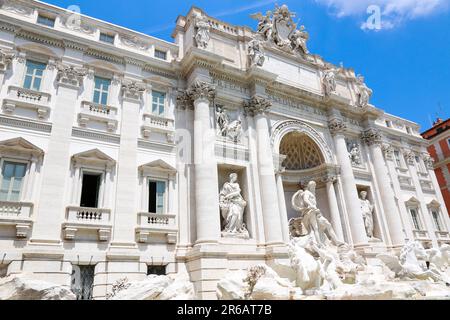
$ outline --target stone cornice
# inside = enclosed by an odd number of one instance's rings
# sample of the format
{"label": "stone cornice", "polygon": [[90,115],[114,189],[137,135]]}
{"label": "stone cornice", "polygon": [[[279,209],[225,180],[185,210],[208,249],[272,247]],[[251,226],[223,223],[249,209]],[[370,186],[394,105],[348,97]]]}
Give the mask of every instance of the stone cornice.
{"label": "stone cornice", "polygon": [[244,107],[245,113],[247,116],[251,116],[251,117],[259,115],[264,114],[270,111],[270,109],[272,106],[272,102],[269,100],[265,98],[257,96],[253,96],[249,101],[244,102]]}
{"label": "stone cornice", "polygon": [[56,39],[32,32],[21,29],[20,29],[16,32],[16,36],[33,42],[36,42],[51,46],[57,47],[60,48],[64,48],[64,42],[61,40]]}
{"label": "stone cornice", "polygon": [[99,59],[123,65],[125,64],[125,59],[122,57],[100,51],[91,48],[86,51],[86,54]]}

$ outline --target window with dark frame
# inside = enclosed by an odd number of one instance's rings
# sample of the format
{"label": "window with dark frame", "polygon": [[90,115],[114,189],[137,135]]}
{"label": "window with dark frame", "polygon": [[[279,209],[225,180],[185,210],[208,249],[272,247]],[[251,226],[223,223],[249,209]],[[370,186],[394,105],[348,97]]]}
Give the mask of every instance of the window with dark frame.
{"label": "window with dark frame", "polygon": [[115,38],[114,36],[106,33],[100,33],[100,37],[99,39],[100,41],[105,43],[114,44]]}
{"label": "window with dark frame", "polygon": [[55,25],[55,19],[53,18],[47,17],[42,15],[38,15],[37,23],[43,25],[44,25],[48,27],[52,27],[52,29]]}
{"label": "window with dark frame", "polygon": [[154,181],[150,180],[149,183],[149,213],[164,214],[164,210],[165,208],[164,204],[165,200],[165,195],[166,183],[162,181]]}
{"label": "window with dark frame", "polygon": [[154,56],[159,59],[163,60],[167,60],[167,52],[160,50],[156,49],[155,52]]}
{"label": "window with dark frame", "polygon": [[441,232],[442,230],[442,228],[439,216],[439,212],[435,210],[432,210],[432,216],[435,226],[437,230],[437,231]]}
{"label": "window with dark frame", "polygon": [[166,275],[166,266],[160,266],[152,265],[148,265],[147,271],[147,275],[156,275],[160,276],[162,275]]}
{"label": "window with dark frame", "polygon": [[98,203],[99,193],[101,182],[101,174],[84,173],[82,179],[82,190],[81,195],[80,206],[84,208],[98,208]]}
{"label": "window with dark frame", "polygon": [[414,226],[416,230],[420,231],[421,229],[421,227],[418,215],[417,209],[412,208],[410,211]]}

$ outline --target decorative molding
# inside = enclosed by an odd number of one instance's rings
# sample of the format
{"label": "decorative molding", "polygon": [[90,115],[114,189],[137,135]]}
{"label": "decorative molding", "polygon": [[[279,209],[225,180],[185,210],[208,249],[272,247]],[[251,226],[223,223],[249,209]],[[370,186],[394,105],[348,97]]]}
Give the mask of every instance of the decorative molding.
{"label": "decorative molding", "polygon": [[361,139],[365,144],[369,146],[376,145],[382,146],[383,138],[383,137],[380,131],[376,129],[372,128],[370,128],[362,133],[361,138]]}
{"label": "decorative molding", "polygon": [[191,100],[195,102],[197,100],[202,99],[206,99],[210,101],[214,100],[216,96],[216,91],[215,87],[208,83],[201,81],[197,80],[186,93],[190,96]]}
{"label": "decorative molding", "polygon": [[382,146],[382,150],[386,159],[387,160],[392,161],[394,158],[394,151],[395,151],[394,147],[387,143],[384,143]]}
{"label": "decorative molding", "polygon": [[63,41],[65,49],[66,48],[77,50],[82,52],[86,52],[89,48],[88,46],[77,42],[64,39]]}
{"label": "decorative molding", "polygon": [[73,31],[83,33],[89,35],[94,35],[96,32],[96,27],[93,25],[86,23],[82,20],[81,15],[77,15],[75,19],[71,19],[72,15],[67,14],[66,17],[62,17],[61,20],[62,25],[66,28]]}
{"label": "decorative molding", "polygon": [[328,126],[330,131],[333,136],[339,134],[343,134],[345,133],[347,129],[347,125],[343,120],[339,119],[333,119],[328,122]]}
{"label": "decorative molding", "polygon": [[79,68],[72,66],[59,63],[57,66],[57,71],[58,69],[56,80],[59,85],[69,85],[78,88],[82,87],[84,78],[87,74],[87,69],[83,68]]}
{"label": "decorative molding", "polygon": [[122,94],[123,98],[128,99],[135,100],[141,102],[143,98],[143,94],[146,90],[146,88],[145,84],[139,82],[128,80],[124,80],[122,83],[122,88],[121,86]]}
{"label": "decorative molding", "polygon": [[6,126],[36,131],[46,133],[50,133],[52,130],[52,124],[35,121],[21,119],[10,117],[0,115],[0,124]]}
{"label": "decorative molding", "polygon": [[415,158],[416,156],[414,152],[410,150],[403,150],[403,154],[407,163],[410,165],[414,165],[415,163]]}
{"label": "decorative molding", "polygon": [[173,153],[176,146],[175,144],[167,143],[161,143],[149,141],[147,140],[139,139],[138,142],[138,148],[155,151],[160,151],[164,152]]}
{"label": "decorative molding", "polygon": [[142,51],[146,51],[150,48],[150,44],[140,39],[139,37],[122,34],[119,35],[120,42],[124,45],[128,47],[134,48]]}
{"label": "decorative molding", "polygon": [[0,30],[1,30],[12,33],[18,33],[21,28],[20,27],[6,22],[0,21]]}
{"label": "decorative molding", "polygon": [[72,136],[74,137],[92,140],[96,141],[100,141],[115,144],[120,144],[120,135],[113,134],[109,134],[98,132],[88,130],[79,128],[73,128],[72,131]]}
{"label": "decorative molding", "polygon": [[125,63],[124,59],[125,58],[114,55],[103,52],[91,48],[86,51],[86,55],[88,55],[94,57],[98,59],[115,63],[122,65],[126,64]]}
{"label": "decorative molding", "polygon": [[60,48],[64,48],[64,41],[62,40],[56,40],[56,39],[45,36],[35,33],[23,30],[19,30],[18,32],[17,30],[16,36],[30,41],[39,43],[51,46]]}
{"label": "decorative molding", "polygon": [[1,7],[3,10],[11,12],[19,15],[26,16],[31,16],[34,12],[34,8],[26,6],[11,0],[3,0],[0,4],[3,3],[2,7]]}
{"label": "decorative molding", "polygon": [[269,112],[272,106],[272,102],[265,98],[257,96],[253,96],[249,101],[244,102],[244,105],[245,115],[253,117],[262,114]]}

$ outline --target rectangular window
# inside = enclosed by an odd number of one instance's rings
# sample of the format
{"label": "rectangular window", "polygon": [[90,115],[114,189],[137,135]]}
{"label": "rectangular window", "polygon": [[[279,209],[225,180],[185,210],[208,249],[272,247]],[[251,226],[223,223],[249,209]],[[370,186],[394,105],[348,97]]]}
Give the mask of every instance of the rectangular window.
{"label": "rectangular window", "polygon": [[415,230],[421,231],[421,227],[420,223],[417,209],[410,209],[410,211],[414,226]]}
{"label": "rectangular window", "polygon": [[166,275],[166,266],[159,266],[149,265],[147,269],[147,275],[156,275],[161,276]]}
{"label": "rectangular window", "polygon": [[108,101],[109,89],[111,84],[111,80],[109,79],[99,77],[95,77],[94,81],[95,83],[93,102],[98,104],[107,105]]}
{"label": "rectangular window", "polygon": [[400,152],[398,151],[394,151],[394,154],[397,167],[400,168],[402,167],[401,164]]}
{"label": "rectangular window", "polygon": [[152,94],[152,113],[155,115],[160,116],[164,116],[165,110],[165,106],[166,94],[161,92],[153,91]]}
{"label": "rectangular window", "polygon": [[46,68],[46,64],[38,62],[27,60],[26,65],[26,73],[23,86],[25,89],[29,89],[37,91],[40,91],[44,72]]}
{"label": "rectangular window", "polygon": [[22,163],[17,163],[5,161],[3,164],[1,174],[0,197],[0,201],[9,201],[18,202],[20,199],[21,192],[26,171],[27,165]]}
{"label": "rectangular window", "polygon": [[432,217],[436,228],[439,232],[443,231],[442,228],[442,227],[439,216],[439,212],[435,210],[433,210],[432,213]]}
{"label": "rectangular window", "polygon": [[406,127],[406,130],[408,134],[412,134],[412,129],[410,127]]}
{"label": "rectangular window", "polygon": [[162,60],[167,60],[167,53],[164,51],[159,50],[155,50],[155,57]]}
{"label": "rectangular window", "polygon": [[162,181],[149,181],[149,213],[165,214],[165,199],[166,187],[166,183]]}
{"label": "rectangular window", "polygon": [[387,120],[386,121],[386,126],[389,128],[393,127],[392,126],[391,121]]}
{"label": "rectangular window", "polygon": [[84,173],[82,180],[82,190],[81,195],[80,206],[86,208],[98,208],[98,202],[99,194],[101,183],[101,174],[94,174]]}
{"label": "rectangular window", "polygon": [[115,37],[111,35],[105,33],[101,33],[100,36],[100,41],[111,44],[114,44],[115,40]]}
{"label": "rectangular window", "polygon": [[37,23],[43,25],[53,28],[55,25],[55,20],[54,18],[50,18],[42,15],[38,15],[38,18]]}

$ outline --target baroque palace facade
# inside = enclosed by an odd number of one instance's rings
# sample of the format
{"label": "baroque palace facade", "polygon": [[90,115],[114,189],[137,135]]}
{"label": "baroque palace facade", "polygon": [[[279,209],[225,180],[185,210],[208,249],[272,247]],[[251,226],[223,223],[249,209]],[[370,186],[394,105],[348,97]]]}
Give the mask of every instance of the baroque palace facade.
{"label": "baroque palace facade", "polygon": [[369,103],[372,92],[352,69],[334,66],[307,50],[308,35],[303,26],[297,26],[287,6],[277,7],[273,13],[254,15],[257,31],[219,21],[194,6],[186,16],[178,16],[171,43],[36,1],[6,0],[0,9],[0,276],[27,273],[39,279],[68,286],[77,281],[85,289],[84,298],[103,299],[118,279],[140,280],[151,274],[188,273],[199,298],[215,298],[217,283],[228,270],[243,269],[255,264],[286,260],[291,220],[298,215],[291,204],[292,196],[311,181],[316,181],[318,207],[331,224],[339,241],[347,242],[369,261],[378,253],[396,251],[409,240],[417,239],[430,249],[450,242],[450,222],[427,149],[428,142],[420,137],[418,124],[388,114]]}

